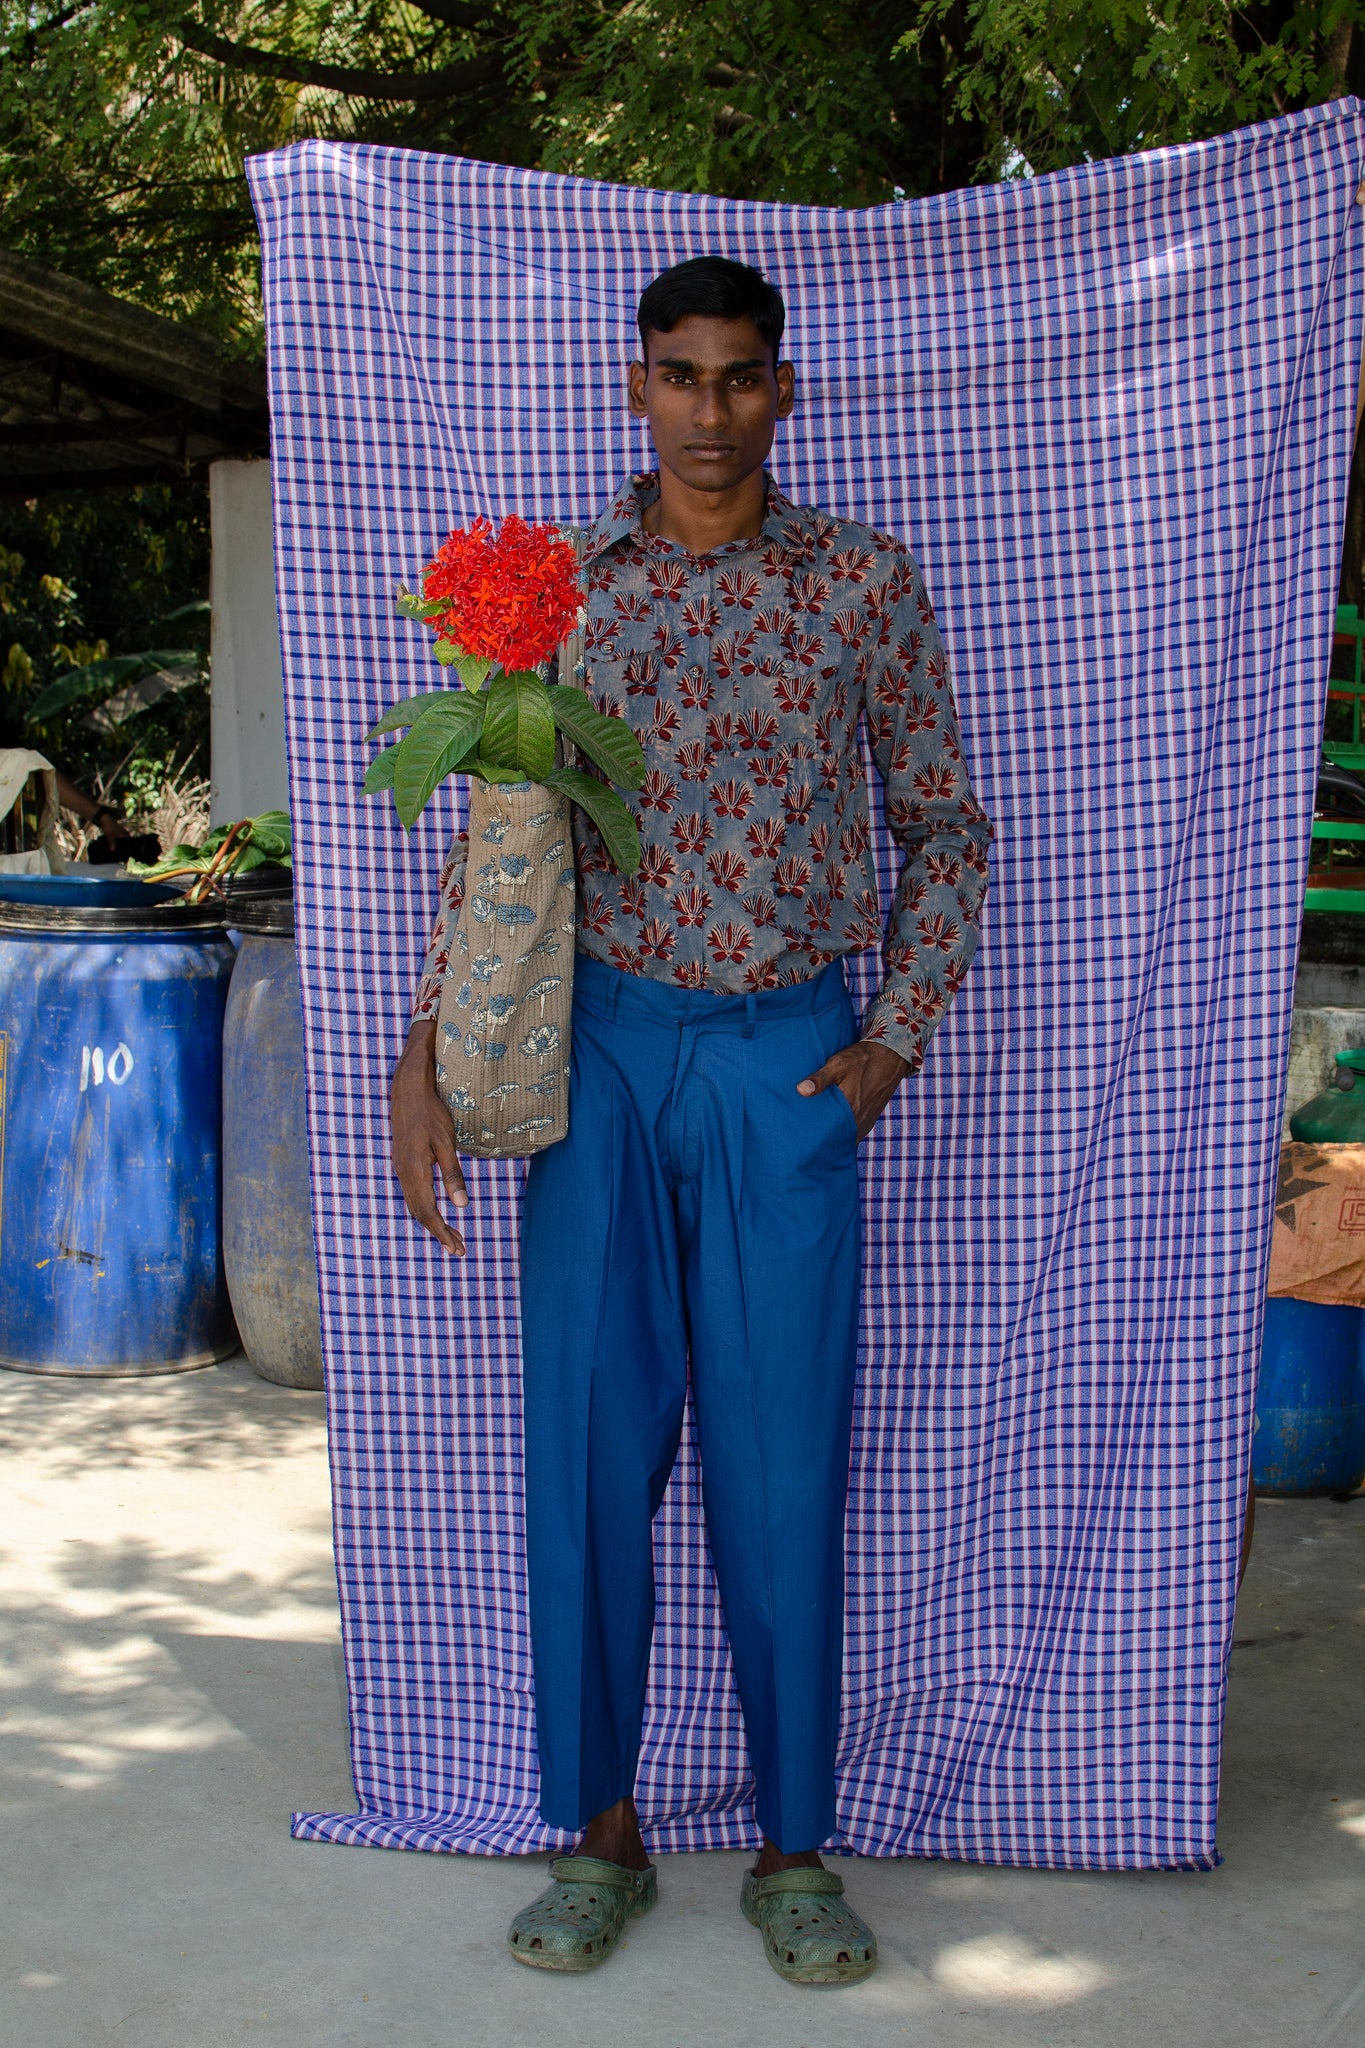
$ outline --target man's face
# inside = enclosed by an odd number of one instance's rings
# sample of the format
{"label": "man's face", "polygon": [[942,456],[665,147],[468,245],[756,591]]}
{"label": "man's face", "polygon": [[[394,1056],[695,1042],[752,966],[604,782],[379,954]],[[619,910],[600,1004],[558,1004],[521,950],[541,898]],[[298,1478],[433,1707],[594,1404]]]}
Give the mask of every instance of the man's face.
{"label": "man's face", "polygon": [[771,351],[751,321],[689,315],[666,334],[650,331],[647,337],[648,364],[632,363],[629,376],[629,400],[634,417],[647,419],[660,464],[690,488],[704,492],[731,491],[766,463],[778,419],[788,417],[794,405],[794,372],[790,362],[774,366]]}

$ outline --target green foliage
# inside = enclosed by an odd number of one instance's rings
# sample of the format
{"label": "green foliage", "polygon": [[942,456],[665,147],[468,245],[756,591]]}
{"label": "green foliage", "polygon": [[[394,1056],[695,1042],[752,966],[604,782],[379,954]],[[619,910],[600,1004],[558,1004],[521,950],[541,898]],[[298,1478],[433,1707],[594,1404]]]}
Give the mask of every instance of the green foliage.
{"label": "green foliage", "polygon": [[193,674],[197,659],[194,649],[156,649],[120,656],[98,658],[67,671],[34,696],[28,705],[26,714],[29,724],[44,724],[76,702],[98,696],[108,699],[120,686],[169,671],[181,675]]}
{"label": "green foliage", "polygon": [[422,713],[437,703],[446,700],[451,694],[447,689],[437,689],[419,692],[401,700],[391,707],[365,736],[371,741],[387,733],[415,723]]}
{"label": "green foliage", "polygon": [[1144,148],[1197,140],[1277,113],[1319,102],[1362,82],[1359,27],[1365,20],[1359,0],[1310,0],[1308,5],[1261,4],[1234,7],[1221,0],[1172,0],[1158,9],[1145,0],[962,0],[921,0],[915,19],[897,46],[897,56],[918,62],[933,54],[941,61],[950,118],[980,134],[982,175],[1041,172]]}
{"label": "green foliage", "polygon": [[490,783],[512,786],[527,783],[526,771],[519,767],[493,761],[480,754],[468,757],[461,765],[464,771]]}
{"label": "green foliage", "polygon": [[[494,666],[493,662],[486,658],[467,654],[459,650],[455,650],[454,664],[462,682],[467,689],[477,691],[481,689]],[[438,643],[438,660],[443,658],[440,649],[447,643]]]}
{"label": "green foliage", "polygon": [[564,734],[618,786],[639,788],[644,776],[643,754],[634,733],[624,720],[599,713],[589,702],[584,692],[570,686],[554,685],[547,692],[556,728]]}
{"label": "green foliage", "polygon": [[370,764],[362,785],[367,796],[391,788],[399,819],[409,830],[439,784],[455,771],[497,784],[537,782],[564,792],[588,813],[622,872],[633,873],[640,863],[640,844],[633,816],[615,789],[578,769],[554,766],[556,732],[567,736],[620,787],[639,787],[645,773],[641,742],[624,721],[599,714],[578,689],[546,685],[532,672],[498,673],[485,690],[438,690],[412,695],[394,706],[366,735],[372,740],[404,724],[411,728],[403,740],[383,750]]}
{"label": "green foliage", "polygon": [[405,739],[397,746],[392,785],[396,810],[405,827],[410,828],[438,785],[477,748],[485,721],[486,699],[481,695],[459,690],[437,693],[439,699],[419,716]]}
{"label": "green foliage", "polygon": [[[739,198],[861,206],[1203,136],[1365,86],[1365,0],[1036,0],[647,0],[141,0],[0,0],[0,198],[6,247],[218,336],[234,352],[260,353],[258,243],[242,170],[246,155],[312,136],[395,145]],[[0,506],[0,736],[36,743],[76,781],[150,790],[172,763],[203,768],[207,734],[207,493],[147,488]],[[143,654],[171,639],[193,652],[199,679],[103,732],[91,732],[88,701],[45,695],[63,677]],[[606,775],[622,781],[619,742],[580,725],[569,735]],[[438,657],[479,691],[489,667],[446,648]],[[465,764],[495,780],[507,773],[493,752]],[[432,609],[406,591],[399,605],[420,620]],[[366,786],[396,772],[381,754]]]}
{"label": "green foliage", "polygon": [[[555,767],[557,733],[571,740],[620,787],[640,787],[645,772],[643,750],[630,726],[597,712],[579,689],[545,684],[534,671],[499,672],[493,663],[438,641],[432,649],[439,660],[457,666],[464,688],[419,692],[394,704],[366,735],[371,741],[406,725],[408,736],[370,761],[362,786],[367,796],[391,787],[399,819],[409,830],[440,783],[452,772],[468,773],[493,784],[539,783],[564,791],[589,814],[622,872],[633,873],[640,862],[640,842],[634,819],[616,790],[575,768]],[[426,625],[437,608],[399,586],[395,605],[402,615]]]}
{"label": "green foliage", "polygon": [[636,4],[583,5],[581,0],[552,0],[523,9],[524,45],[543,96],[538,124],[545,167],[630,183],[826,205],[867,205],[941,184],[935,66],[890,63],[891,52],[908,22],[902,0],[753,0],[739,8],[724,0],[636,0]]}
{"label": "green foliage", "polygon": [[[383,0],[198,0],[86,0],[86,4],[0,0],[0,194],[6,246],[167,314],[189,320],[252,353],[259,347],[258,252],[242,168],[245,155],[312,136],[443,149],[514,162],[534,162],[531,94],[518,66],[508,67],[515,8]],[[404,98],[404,85],[461,65],[437,98]]]}
{"label": "green foliage", "polygon": [[480,751],[484,757],[500,766],[521,769],[530,780],[542,783],[554,765],[555,723],[546,686],[532,673],[501,674],[487,687]]}
{"label": "green foliage", "polygon": [[265,866],[292,868],[292,836],[288,813],[273,809],[250,819],[239,820],[213,828],[199,845],[181,844],[172,847],[158,862],[146,864],[129,860],[128,872],[149,881],[192,873],[210,874],[221,880],[227,875],[248,873]]}
{"label": "green foliage", "polygon": [[1200,135],[1320,100],[1362,82],[1362,0],[1169,0],[910,0],[672,0],[281,0],[88,0],[86,5],[0,0],[0,192],[6,245],[253,350],[259,346],[256,237],[241,170],[245,155],[311,136],[399,145],[743,198],[859,206]]}
{"label": "green foliage", "polygon": [[561,791],[584,810],[597,828],[614,863],[622,874],[631,875],[640,867],[641,851],[638,830],[634,817],[616,792],[583,771],[565,766],[553,769],[545,778],[546,786]]}
{"label": "green foliage", "polygon": [[[37,747],[77,783],[91,790],[98,786],[136,808],[156,796],[171,766],[205,772],[208,752],[207,599],[209,541],[207,490],[147,486],[126,490],[54,494],[30,503],[0,502],[0,742]],[[173,673],[176,687],[148,705],[130,693],[159,671]],[[115,697],[101,723],[91,725],[92,701]]]}
{"label": "green foliage", "polygon": [[392,787],[401,748],[399,744],[385,749],[371,761],[361,784],[365,795],[375,794]]}

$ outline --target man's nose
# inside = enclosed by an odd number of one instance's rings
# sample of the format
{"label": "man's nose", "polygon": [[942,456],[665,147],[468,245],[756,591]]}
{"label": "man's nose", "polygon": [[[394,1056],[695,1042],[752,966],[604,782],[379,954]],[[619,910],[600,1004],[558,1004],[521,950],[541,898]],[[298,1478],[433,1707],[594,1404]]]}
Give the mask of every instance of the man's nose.
{"label": "man's nose", "polygon": [[727,425],[729,420],[729,394],[723,380],[703,380],[698,384],[694,412],[694,422],[697,429],[708,430],[719,429]]}

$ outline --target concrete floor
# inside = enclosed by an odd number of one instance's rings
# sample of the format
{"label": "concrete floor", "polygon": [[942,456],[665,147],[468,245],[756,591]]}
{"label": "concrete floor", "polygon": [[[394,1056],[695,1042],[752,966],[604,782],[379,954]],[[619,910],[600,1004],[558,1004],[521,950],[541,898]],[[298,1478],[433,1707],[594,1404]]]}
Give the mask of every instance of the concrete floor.
{"label": "concrete floor", "polygon": [[852,1896],[878,1929],[884,1963],[871,1981],[848,1990],[802,1991],[779,1982],[735,1906],[742,1860],[737,1854],[664,1859],[661,1906],[597,1977],[557,1980],[512,1964],[502,1947],[505,1920],[541,1886],[543,1864],[339,1849],[290,1841],[288,1810],[350,1805],[320,1398],[265,1386],[240,1361],[179,1379],[83,1385],[0,1373],[0,1593],[7,1611],[3,1769],[8,1807],[0,1916],[0,2040],[17,2048],[233,2048],[249,2042],[300,2048],[848,2048],[1131,2048],[1365,2048],[1365,1744],[1362,1739],[1365,1502],[1263,1503],[1234,1656],[1221,1839],[1226,1865],[1208,1876],[1033,1873],[941,1864],[867,1862],[845,1866]]}

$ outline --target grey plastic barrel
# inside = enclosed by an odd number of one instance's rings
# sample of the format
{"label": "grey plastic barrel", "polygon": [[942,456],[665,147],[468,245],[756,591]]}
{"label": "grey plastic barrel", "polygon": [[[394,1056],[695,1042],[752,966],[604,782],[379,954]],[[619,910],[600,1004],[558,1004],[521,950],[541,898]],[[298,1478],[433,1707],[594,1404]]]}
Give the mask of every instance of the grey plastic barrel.
{"label": "grey plastic barrel", "polygon": [[228,995],[223,1042],[223,1235],[228,1287],[244,1350],[258,1375],[279,1385],[316,1390],[323,1386],[319,1301],[308,1165],[300,988],[290,899],[263,881],[254,888],[229,887],[228,921],[243,934]]}

